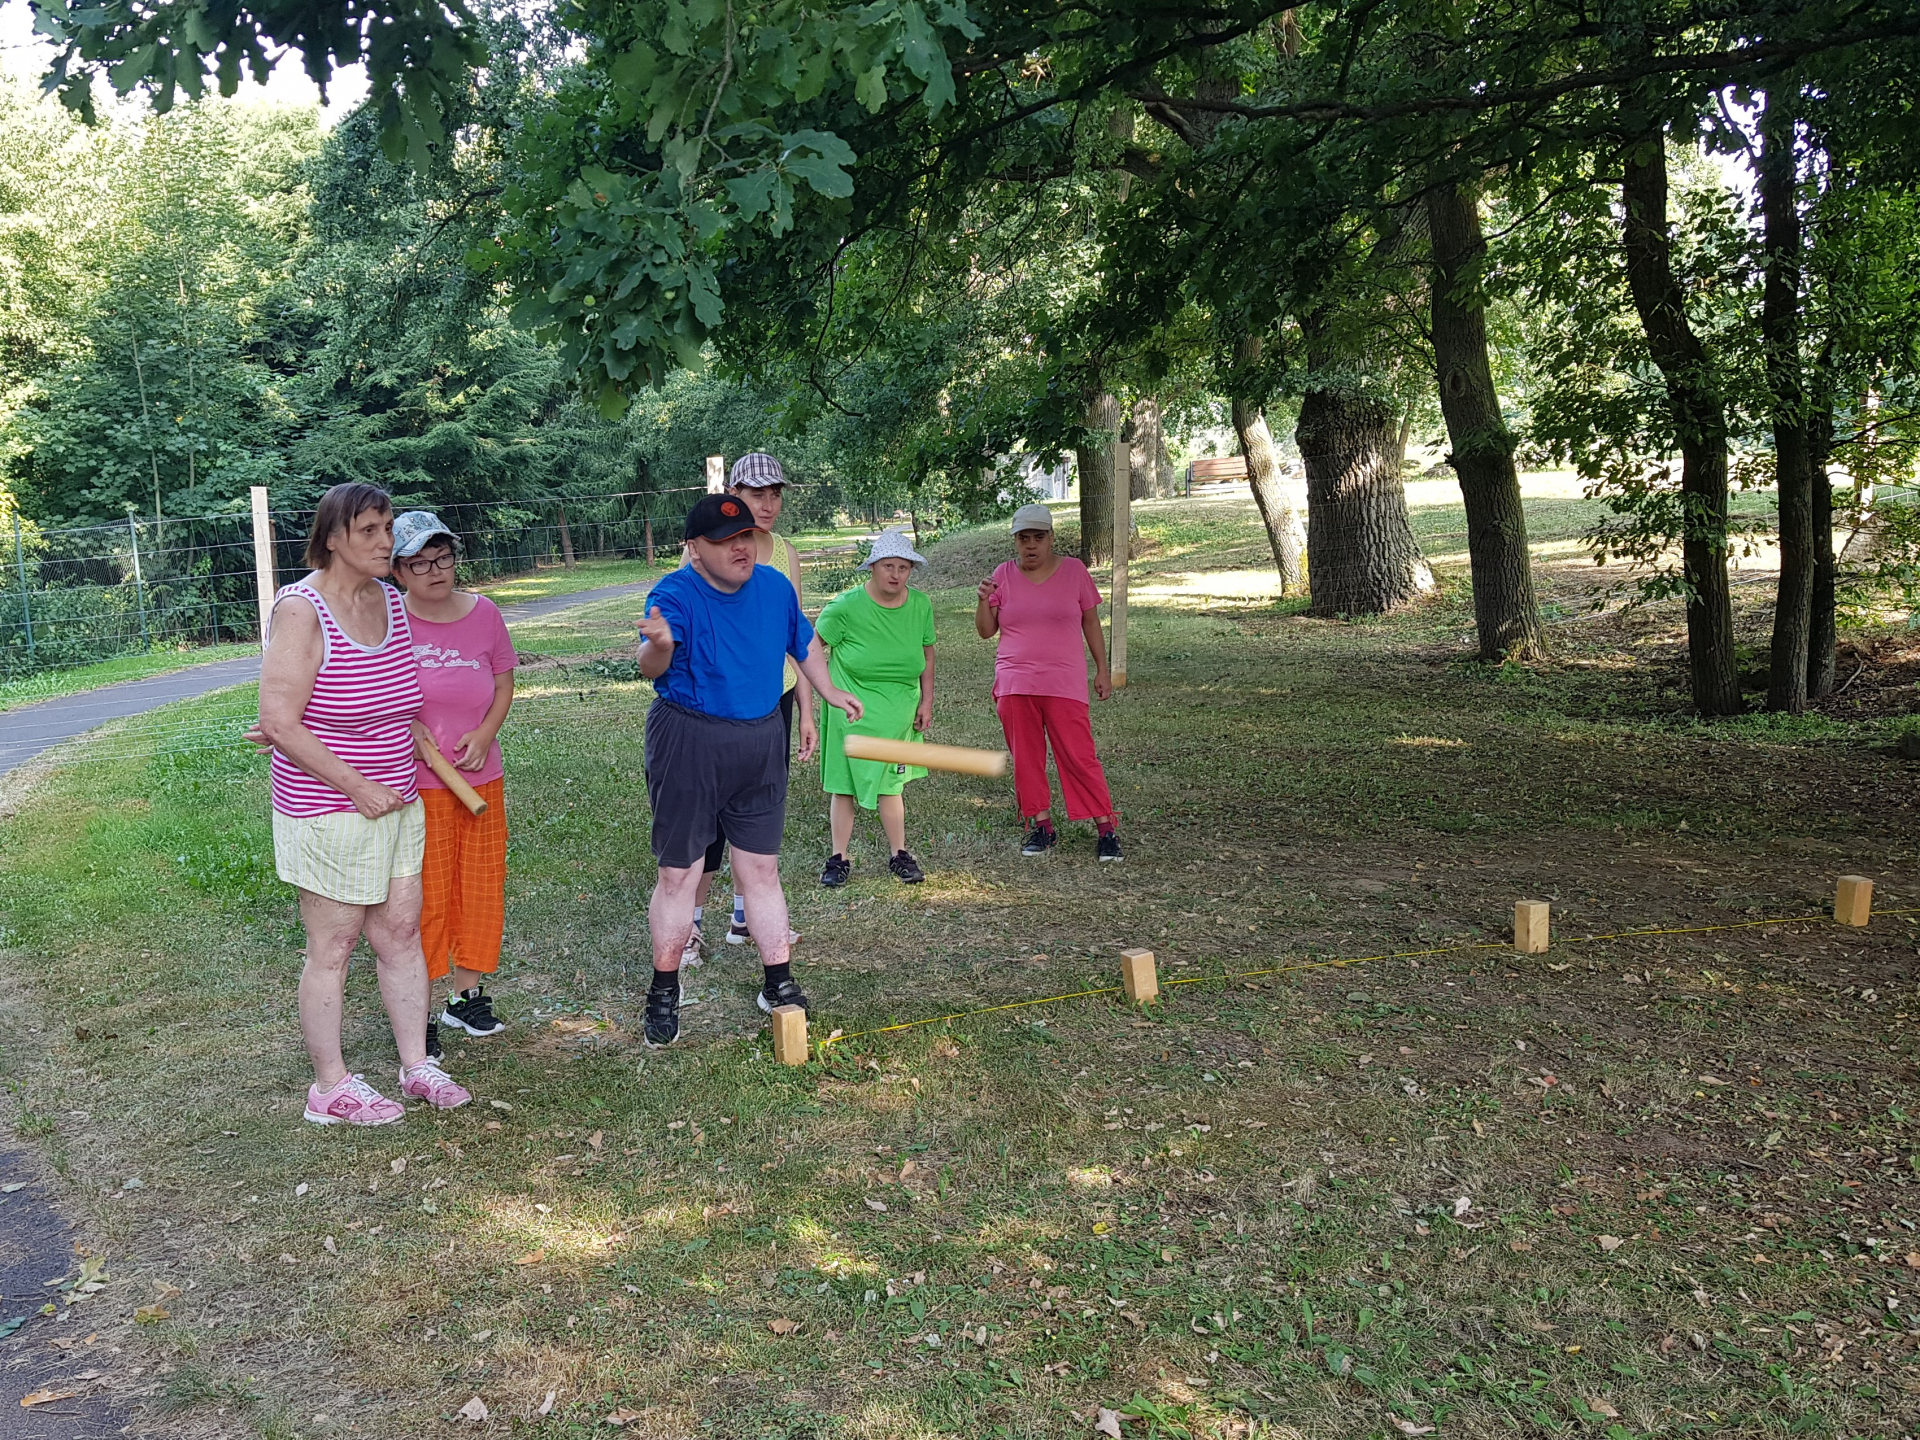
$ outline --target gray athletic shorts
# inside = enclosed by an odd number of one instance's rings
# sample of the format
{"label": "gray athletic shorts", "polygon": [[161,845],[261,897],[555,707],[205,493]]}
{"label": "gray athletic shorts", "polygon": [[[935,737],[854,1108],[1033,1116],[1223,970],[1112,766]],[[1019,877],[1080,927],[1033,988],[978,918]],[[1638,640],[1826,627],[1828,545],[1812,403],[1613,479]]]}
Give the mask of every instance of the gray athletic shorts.
{"label": "gray athletic shorts", "polygon": [[645,729],[645,770],[652,817],[651,848],[659,865],[678,869],[698,864],[717,835],[749,854],[777,854],[782,840],[788,774],[785,725],[778,709],[759,719],[742,721],[710,716],[656,697],[649,711]]}

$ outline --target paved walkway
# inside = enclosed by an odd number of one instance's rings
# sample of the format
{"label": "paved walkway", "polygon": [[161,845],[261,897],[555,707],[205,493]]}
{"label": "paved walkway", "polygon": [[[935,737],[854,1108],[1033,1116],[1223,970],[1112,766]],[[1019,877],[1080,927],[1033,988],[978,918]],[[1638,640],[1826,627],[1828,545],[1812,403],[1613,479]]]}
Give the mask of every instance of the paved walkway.
{"label": "paved walkway", "polygon": [[[113,720],[134,716],[168,703],[197,697],[215,690],[257,680],[261,663],[256,656],[190,667],[0,712],[0,776],[45,750]],[[571,608],[647,591],[652,580],[561,595],[502,608],[503,617],[511,624],[542,618]]]}

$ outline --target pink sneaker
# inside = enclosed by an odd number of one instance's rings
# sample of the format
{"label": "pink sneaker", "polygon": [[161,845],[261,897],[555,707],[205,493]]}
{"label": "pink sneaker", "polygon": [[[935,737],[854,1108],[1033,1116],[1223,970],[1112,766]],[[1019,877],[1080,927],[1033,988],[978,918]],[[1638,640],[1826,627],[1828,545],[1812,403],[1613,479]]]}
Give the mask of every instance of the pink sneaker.
{"label": "pink sneaker", "polygon": [[438,1109],[451,1109],[467,1104],[472,1098],[469,1092],[450,1077],[435,1060],[430,1058],[414,1066],[403,1068],[400,1074],[402,1092],[405,1097],[423,1099]]}
{"label": "pink sneaker", "polygon": [[304,1115],[307,1121],[323,1125],[343,1124],[369,1126],[393,1123],[403,1118],[405,1108],[399,1103],[385,1098],[366,1083],[360,1074],[348,1076],[330,1091],[322,1091],[315,1083],[308,1091]]}

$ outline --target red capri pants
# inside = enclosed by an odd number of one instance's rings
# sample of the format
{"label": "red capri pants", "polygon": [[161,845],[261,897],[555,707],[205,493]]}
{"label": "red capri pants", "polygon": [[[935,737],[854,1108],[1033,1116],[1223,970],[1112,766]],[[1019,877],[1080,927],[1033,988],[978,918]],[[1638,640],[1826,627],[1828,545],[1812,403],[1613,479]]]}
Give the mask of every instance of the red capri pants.
{"label": "red capri pants", "polygon": [[1109,790],[1093,741],[1088,702],[1053,696],[1012,694],[999,697],[996,704],[1013,762],[1017,804],[1023,818],[1033,819],[1050,811],[1051,799],[1047,770],[1047,751],[1050,743],[1069,821],[1101,819],[1115,814]]}

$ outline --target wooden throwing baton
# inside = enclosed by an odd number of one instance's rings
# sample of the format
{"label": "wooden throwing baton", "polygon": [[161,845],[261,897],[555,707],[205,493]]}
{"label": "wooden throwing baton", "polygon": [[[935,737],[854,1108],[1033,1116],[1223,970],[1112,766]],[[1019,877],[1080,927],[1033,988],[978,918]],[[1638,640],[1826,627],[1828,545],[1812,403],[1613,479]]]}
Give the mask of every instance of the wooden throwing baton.
{"label": "wooden throwing baton", "polygon": [[1002,751],[917,742],[896,741],[876,737],[853,734],[844,738],[844,752],[849,758],[876,761],[889,764],[903,764],[989,777],[1005,775],[1009,757]]}
{"label": "wooden throwing baton", "polygon": [[438,748],[427,728],[419,720],[412,724],[413,735],[422,759],[445,786],[473,815],[480,816],[487,811],[488,805],[456,767],[449,762]]}

